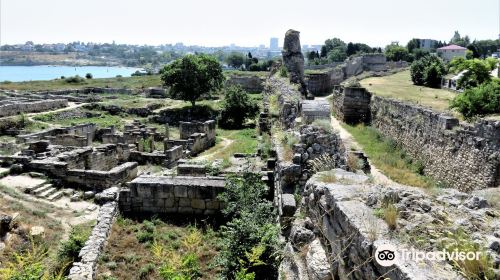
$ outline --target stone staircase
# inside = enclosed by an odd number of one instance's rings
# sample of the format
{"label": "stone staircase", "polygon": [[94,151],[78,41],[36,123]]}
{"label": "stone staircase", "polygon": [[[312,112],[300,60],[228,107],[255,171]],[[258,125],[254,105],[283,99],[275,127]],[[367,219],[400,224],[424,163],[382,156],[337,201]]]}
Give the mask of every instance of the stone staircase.
{"label": "stone staircase", "polygon": [[43,183],[36,186],[30,187],[24,189],[24,192],[27,193],[31,194],[39,198],[43,198],[48,200],[50,201],[54,201],[62,197],[63,196],[63,192],[52,186],[54,185],[47,183]]}

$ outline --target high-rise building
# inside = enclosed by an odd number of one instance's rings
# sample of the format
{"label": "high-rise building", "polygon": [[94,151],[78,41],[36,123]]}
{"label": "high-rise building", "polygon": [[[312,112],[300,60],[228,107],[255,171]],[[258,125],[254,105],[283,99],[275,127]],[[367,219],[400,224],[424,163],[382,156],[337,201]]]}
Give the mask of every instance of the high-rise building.
{"label": "high-rise building", "polygon": [[277,38],[274,37],[270,39],[270,49],[273,50],[277,50],[279,48],[278,45],[278,38]]}

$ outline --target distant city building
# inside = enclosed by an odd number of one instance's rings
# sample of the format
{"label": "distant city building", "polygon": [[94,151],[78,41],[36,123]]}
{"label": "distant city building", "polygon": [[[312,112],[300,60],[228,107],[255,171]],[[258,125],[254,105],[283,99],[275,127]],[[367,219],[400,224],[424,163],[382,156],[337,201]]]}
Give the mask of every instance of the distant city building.
{"label": "distant city building", "polygon": [[456,45],[450,45],[440,48],[438,48],[437,51],[438,54],[443,60],[448,61],[452,60],[455,57],[461,57],[465,58],[466,56],[466,48]]}
{"label": "distant city building", "polygon": [[277,50],[279,48],[278,43],[279,41],[277,40],[279,39],[274,37],[270,39],[270,49],[273,50]]}
{"label": "distant city building", "polygon": [[435,48],[436,45],[438,41],[437,40],[429,39],[419,39],[420,44],[419,48],[429,50]]}

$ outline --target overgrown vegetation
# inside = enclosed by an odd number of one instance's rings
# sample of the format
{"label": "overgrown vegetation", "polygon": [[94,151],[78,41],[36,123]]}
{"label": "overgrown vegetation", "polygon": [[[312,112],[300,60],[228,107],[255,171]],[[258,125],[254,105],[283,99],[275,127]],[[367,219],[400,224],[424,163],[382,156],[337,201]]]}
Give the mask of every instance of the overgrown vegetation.
{"label": "overgrown vegetation", "polygon": [[408,155],[393,141],[384,137],[375,129],[369,126],[362,125],[352,126],[345,124],[341,124],[354,138],[362,147],[364,151],[373,163],[376,166],[387,176],[396,182],[407,185],[427,188],[435,186],[435,182],[428,177],[423,176],[423,167],[421,163],[414,160]]}
{"label": "overgrown vegetation", "polygon": [[98,280],[110,279],[104,275],[109,275],[115,279],[163,279],[167,280],[208,279],[216,278],[219,270],[213,261],[219,248],[218,241],[220,235],[209,226],[201,226],[196,222],[188,224],[177,221],[164,221],[154,217],[150,220],[137,221],[129,218],[119,217],[113,227],[109,242],[100,258],[98,268]]}
{"label": "overgrown vegetation", "polygon": [[222,269],[222,276],[226,279],[276,279],[281,258],[281,245],[278,239],[280,228],[275,222],[276,213],[271,201],[266,200],[269,191],[257,174],[245,173],[241,177],[233,176],[228,178],[226,182],[226,190],[220,197],[226,206],[222,213],[228,220],[227,225],[221,227],[221,251],[218,263]]}
{"label": "overgrown vegetation", "polygon": [[456,96],[450,103],[450,107],[454,108],[458,111],[467,119],[471,119],[475,117],[490,114],[500,113],[500,82],[497,80],[481,85],[475,88],[471,88]]}
{"label": "overgrown vegetation", "polygon": [[495,279],[495,274],[493,270],[494,265],[493,261],[486,251],[463,230],[460,228],[454,231],[448,231],[446,239],[442,239],[439,245],[440,249],[444,249],[449,252],[455,252],[474,253],[479,252],[479,258],[471,258],[473,259],[466,258],[463,260],[453,260],[449,262],[458,269],[465,278],[473,280],[490,279]]}
{"label": "overgrown vegetation", "polygon": [[442,76],[446,74],[445,65],[441,58],[434,56],[429,55],[421,58],[413,62],[410,68],[412,82],[416,85],[423,85],[436,88],[440,86]]}
{"label": "overgrown vegetation", "polygon": [[241,128],[247,119],[251,119],[255,118],[259,111],[259,107],[257,103],[240,87],[235,86],[231,86],[225,90],[225,95],[221,111],[220,112],[219,125],[226,128]]}

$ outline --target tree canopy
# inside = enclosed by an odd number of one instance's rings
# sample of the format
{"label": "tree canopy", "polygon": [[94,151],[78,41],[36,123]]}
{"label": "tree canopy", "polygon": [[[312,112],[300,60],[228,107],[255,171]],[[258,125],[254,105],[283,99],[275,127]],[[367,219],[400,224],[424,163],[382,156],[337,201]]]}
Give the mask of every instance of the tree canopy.
{"label": "tree canopy", "polygon": [[438,57],[429,55],[430,56],[425,56],[413,62],[410,68],[411,78],[414,84],[419,85],[424,85],[430,87],[437,87],[440,85],[442,76],[446,74],[445,66],[442,60]]}
{"label": "tree canopy", "polygon": [[210,92],[221,88],[225,78],[224,78],[221,65],[214,57],[203,54],[199,54],[195,55],[187,55],[165,66],[161,72],[161,78],[165,86],[169,86],[173,96],[190,102],[194,106],[197,99],[204,94],[210,94]]}
{"label": "tree canopy", "polygon": [[392,61],[411,61],[411,57],[407,49],[407,48],[400,46],[396,44],[390,44],[392,45],[388,45],[385,49],[385,54],[387,58],[387,60]]}

